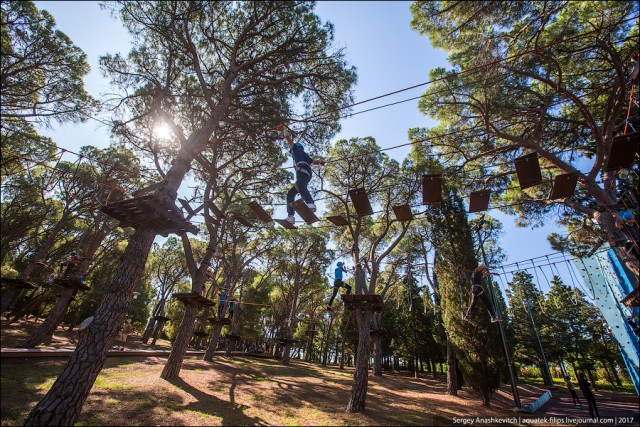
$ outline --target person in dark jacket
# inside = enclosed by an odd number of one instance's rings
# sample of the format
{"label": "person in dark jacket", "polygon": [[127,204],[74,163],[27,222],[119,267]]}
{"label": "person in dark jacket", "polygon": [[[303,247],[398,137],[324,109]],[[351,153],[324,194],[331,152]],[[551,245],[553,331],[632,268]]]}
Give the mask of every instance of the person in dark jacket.
{"label": "person in dark jacket", "polygon": [[594,419],[594,414],[595,412],[595,417],[599,418],[595,397],[591,389],[591,384],[586,378],[584,373],[580,373],[578,380],[578,385],[582,392],[588,405],[589,413],[590,417]]}
{"label": "person in dark jacket", "polygon": [[295,223],[294,209],[290,204],[295,201],[295,196],[299,194],[313,213],[316,209],[313,198],[308,189],[308,185],[313,175],[311,165],[314,164],[324,165],[325,161],[313,161],[305,151],[302,144],[298,142],[294,143],[292,138],[286,126],[283,124],[278,127],[283,131],[285,138],[291,147],[290,152],[293,159],[294,167],[296,175],[296,181],[287,194],[286,199],[288,216],[286,220],[291,223]]}
{"label": "person in dark jacket", "polygon": [[465,319],[470,319],[471,312],[477,298],[481,299],[489,312],[492,322],[497,322],[501,320],[496,317],[495,309],[489,297],[485,291],[483,284],[483,277],[487,277],[491,274],[496,274],[494,273],[489,273],[489,268],[485,265],[481,265],[475,269],[472,274],[471,295],[470,304],[466,313]]}

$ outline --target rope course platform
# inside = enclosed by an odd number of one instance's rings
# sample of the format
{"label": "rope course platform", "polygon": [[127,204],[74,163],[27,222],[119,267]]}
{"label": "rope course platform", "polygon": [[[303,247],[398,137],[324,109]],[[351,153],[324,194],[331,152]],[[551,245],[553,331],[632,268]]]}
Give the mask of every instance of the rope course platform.
{"label": "rope course platform", "polygon": [[540,184],[542,180],[541,172],[539,163],[538,154],[535,152],[519,157],[514,160],[517,175],[519,183],[521,189],[525,189]]}
{"label": "rope course platform", "polygon": [[479,212],[487,210],[490,198],[490,190],[481,190],[475,191],[470,193],[469,206],[469,213]]}
{"label": "rope course platform", "polygon": [[373,214],[373,210],[368,197],[366,190],[363,188],[356,188],[348,191],[349,198],[350,198],[356,212],[360,216],[368,216]]}
{"label": "rope course platform", "polygon": [[190,304],[194,304],[200,306],[211,306],[209,307],[215,306],[215,302],[204,297],[196,293],[190,292],[186,293],[173,293],[172,296],[174,298],[186,305]]}
{"label": "rope course platform", "polygon": [[287,229],[295,229],[298,227],[296,227],[291,223],[288,221],[284,219],[274,219],[275,223],[276,222],[282,226]]}
{"label": "rope course platform", "polygon": [[209,335],[210,334],[204,331],[195,331],[194,330],[193,335],[200,337],[205,337]]}
{"label": "rope course platform", "polygon": [[164,237],[172,233],[180,234],[187,232],[194,234],[198,234],[198,228],[184,219],[181,212],[175,205],[161,202],[159,198],[152,194],[151,194],[111,203],[102,207],[100,210],[110,216],[120,221],[120,227],[137,227],[144,224],[150,224]]}
{"label": "rope course platform", "polygon": [[242,337],[238,335],[228,334],[224,336],[227,340],[234,341],[239,341],[243,338]]}
{"label": "rope course platform", "polygon": [[572,172],[567,174],[557,175],[554,180],[552,190],[549,199],[552,200],[567,198],[573,196],[575,192],[578,176],[578,172]]}
{"label": "rope course platform", "polygon": [[608,160],[604,168],[605,171],[608,171],[631,167],[636,163],[635,156],[638,151],[638,141],[640,137],[640,132],[636,131],[624,135],[620,135],[613,138]]}
{"label": "rope course platform", "polygon": [[430,204],[434,204],[439,205],[442,201],[442,174],[426,174],[422,176],[422,204],[425,205]]}
{"label": "rope course platform", "polygon": [[90,287],[80,282],[80,280],[76,278],[55,278],[52,284],[71,289],[82,290],[88,290]]}
{"label": "rope course platform", "polygon": [[207,319],[211,324],[229,325],[231,324],[231,320],[226,318],[220,319],[213,317],[211,317]]}
{"label": "rope course platform", "polygon": [[294,344],[299,342],[298,340],[290,338],[278,338],[277,341],[282,345]]}
{"label": "rope course platform", "polygon": [[165,322],[171,320],[169,317],[161,316],[154,316],[154,318],[153,319],[160,322]]}
{"label": "rope course platform", "polygon": [[370,336],[375,336],[384,334],[384,330],[382,329],[372,329],[374,330],[370,330]]}
{"label": "rope course platform", "polygon": [[303,219],[307,224],[311,224],[319,220],[317,217],[302,199],[299,199],[289,204]]}
{"label": "rope course platform", "polygon": [[260,220],[266,223],[273,221],[272,217],[262,208],[262,206],[255,201],[251,201],[248,205],[249,207],[256,215]]}
{"label": "rope course platform", "polygon": [[1,280],[2,284],[19,288],[26,289],[33,289],[37,288],[37,286],[27,281],[19,279],[9,278],[2,277],[0,280]]}
{"label": "rope course platform", "polygon": [[378,311],[382,311],[384,306],[382,298],[380,295],[371,295],[361,294],[357,295],[351,294],[342,294],[341,297],[344,303],[346,309],[350,310],[357,309],[361,309],[368,310],[376,312]]}
{"label": "rope course platform", "polygon": [[413,214],[412,214],[410,206],[407,204],[403,204],[405,205],[401,205],[393,206],[393,210],[397,220],[402,221],[409,221],[413,219]]}
{"label": "rope course platform", "polygon": [[328,216],[326,219],[333,223],[334,225],[339,226],[345,226],[349,225],[349,221],[344,217],[340,215],[336,215],[338,216]]}

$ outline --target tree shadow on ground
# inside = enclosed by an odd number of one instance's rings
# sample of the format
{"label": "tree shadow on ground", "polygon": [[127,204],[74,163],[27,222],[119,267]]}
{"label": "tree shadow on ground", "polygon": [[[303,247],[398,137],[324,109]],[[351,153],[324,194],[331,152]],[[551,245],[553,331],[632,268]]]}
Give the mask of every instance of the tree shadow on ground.
{"label": "tree shadow on ground", "polygon": [[248,425],[259,425],[264,423],[260,418],[247,416],[243,411],[249,408],[244,405],[239,405],[235,403],[235,399],[233,391],[237,385],[235,379],[235,375],[232,375],[232,381],[230,387],[230,401],[224,401],[208,394],[192,386],[181,378],[171,379],[167,381],[194,397],[198,401],[181,406],[181,410],[190,410],[222,418],[221,425],[227,426]]}

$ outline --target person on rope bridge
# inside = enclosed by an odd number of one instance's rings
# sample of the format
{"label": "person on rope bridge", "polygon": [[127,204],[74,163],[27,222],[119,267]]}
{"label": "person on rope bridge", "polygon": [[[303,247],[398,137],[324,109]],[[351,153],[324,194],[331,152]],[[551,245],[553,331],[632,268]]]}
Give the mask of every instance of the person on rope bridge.
{"label": "person on rope bridge", "polygon": [[281,124],[278,128],[283,131],[285,138],[291,147],[290,152],[293,159],[294,167],[296,174],[296,181],[287,194],[286,199],[288,216],[286,220],[294,225],[295,221],[294,210],[289,203],[294,202],[296,194],[299,194],[313,213],[317,210],[312,197],[308,189],[308,185],[313,175],[311,165],[314,164],[324,165],[325,161],[313,161],[305,151],[302,144],[298,142],[294,143],[289,131],[285,125]]}
{"label": "person on rope bridge", "polygon": [[227,290],[223,288],[220,291],[219,297],[218,314],[218,318],[222,318],[223,311],[224,309],[224,305],[227,299]]}
{"label": "person on rope bridge", "polygon": [[207,267],[207,269],[205,273],[205,281],[204,281],[201,294],[203,297],[206,296],[207,288],[206,289],[207,282],[212,282],[213,280],[213,271],[211,267]]}
{"label": "person on rope bridge", "polygon": [[343,282],[343,272],[347,272],[343,262],[338,262],[334,273],[334,277],[333,292],[328,304],[327,308],[330,312],[332,303],[337,294],[338,290],[342,287],[347,290],[346,294],[351,294],[351,287]]}
{"label": "person on rope bridge", "polygon": [[491,275],[498,275],[495,273],[490,273],[489,268],[485,265],[481,265],[475,269],[472,274],[471,295],[470,305],[469,306],[466,313],[465,320],[469,320],[476,298],[480,298],[487,308],[491,317],[491,322],[498,322],[502,321],[496,317],[495,309],[489,297],[486,293],[482,283],[483,277],[488,277]]}
{"label": "person on rope bridge", "polygon": [[71,274],[79,267],[80,263],[80,259],[77,255],[77,251],[73,251],[69,253],[69,258],[67,262],[61,263],[61,268],[66,267],[63,274],[63,278],[67,278]]}

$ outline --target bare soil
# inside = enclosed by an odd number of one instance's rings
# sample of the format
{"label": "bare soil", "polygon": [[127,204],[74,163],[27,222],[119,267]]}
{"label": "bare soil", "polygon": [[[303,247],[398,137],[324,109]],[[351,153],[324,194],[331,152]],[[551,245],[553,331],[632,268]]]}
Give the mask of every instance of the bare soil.
{"label": "bare soil", "polygon": [[[345,412],[351,389],[353,370],[292,360],[289,367],[282,366],[279,360],[238,356],[230,357],[216,356],[211,364],[193,356],[185,358],[179,380],[169,381],[161,379],[160,374],[166,361],[166,357],[110,357],[98,377],[76,425],[422,425],[452,425],[454,417],[518,417],[514,410],[510,387],[506,385],[496,392],[489,408],[482,406],[479,398],[466,388],[457,397],[446,395],[446,376],[422,373],[419,379],[406,372],[385,373],[382,377],[370,376],[366,409],[363,413],[353,414]],[[30,411],[52,385],[67,359],[63,357],[51,358],[3,358],[1,376],[1,425],[22,425]],[[36,323],[26,322],[10,325],[2,321],[2,347],[10,347],[25,338]],[[60,329],[49,348],[73,348],[76,332],[64,332]],[[544,392],[537,386],[523,385],[519,389],[524,402],[531,401]],[[134,337],[127,348],[150,348]],[[166,350],[168,342],[159,347]]]}

